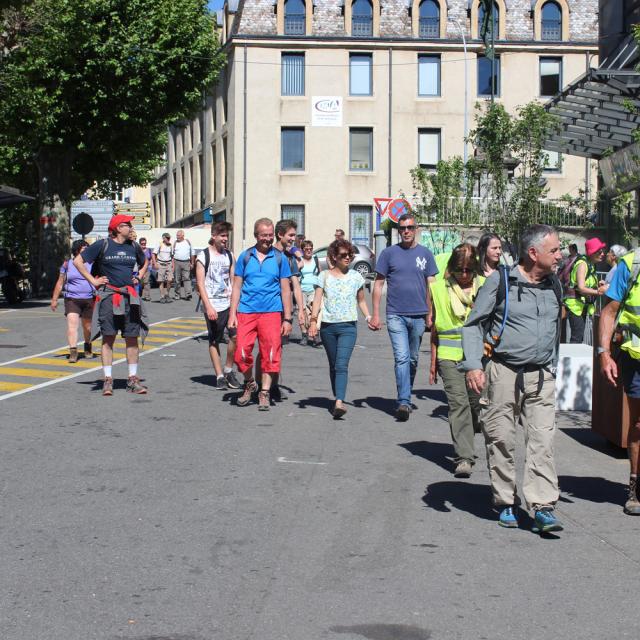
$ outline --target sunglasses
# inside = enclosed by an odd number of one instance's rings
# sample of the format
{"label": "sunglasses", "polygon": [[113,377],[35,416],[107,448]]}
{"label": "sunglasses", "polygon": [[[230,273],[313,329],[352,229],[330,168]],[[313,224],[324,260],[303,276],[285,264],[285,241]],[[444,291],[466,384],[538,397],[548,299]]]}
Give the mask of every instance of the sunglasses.
{"label": "sunglasses", "polygon": [[452,272],[455,274],[462,274],[460,275],[466,274],[470,274],[474,272],[474,270],[472,269],[467,268],[463,268],[461,269],[457,269]]}
{"label": "sunglasses", "polygon": [[351,258],[351,254],[347,253],[340,253],[335,256],[339,259],[349,258],[349,259]]}
{"label": "sunglasses", "polygon": [[416,225],[402,225],[404,226],[399,226],[399,229],[402,231],[406,230],[411,231],[416,230]]}

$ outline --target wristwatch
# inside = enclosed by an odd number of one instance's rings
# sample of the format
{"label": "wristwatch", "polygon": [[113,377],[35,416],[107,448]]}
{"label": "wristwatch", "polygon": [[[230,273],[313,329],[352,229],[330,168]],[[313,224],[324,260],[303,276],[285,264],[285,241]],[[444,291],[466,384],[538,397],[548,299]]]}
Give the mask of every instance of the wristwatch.
{"label": "wristwatch", "polygon": [[600,355],[603,353],[611,353],[610,350],[610,349],[599,346],[598,348],[597,346],[597,354]]}
{"label": "wristwatch", "polygon": [[288,323],[290,324],[294,323],[292,321],[292,318],[283,318],[283,321]]}

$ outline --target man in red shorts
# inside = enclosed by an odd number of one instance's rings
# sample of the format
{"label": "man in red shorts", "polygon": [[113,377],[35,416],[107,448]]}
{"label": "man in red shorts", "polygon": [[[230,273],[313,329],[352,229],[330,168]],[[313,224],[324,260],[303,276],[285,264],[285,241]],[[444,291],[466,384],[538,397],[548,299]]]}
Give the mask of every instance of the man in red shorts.
{"label": "man in red shorts", "polygon": [[262,369],[261,386],[258,394],[259,410],[266,411],[270,409],[270,390],[273,375],[280,371],[281,351],[281,336],[289,336],[292,326],[292,312],[291,289],[289,279],[291,275],[289,264],[280,251],[274,248],[274,224],[269,218],[261,218],[254,223],[255,245],[239,255],[236,261],[228,326],[237,329],[235,363],[244,377],[243,392],[236,403],[240,406],[247,406],[258,386],[253,376],[253,349],[257,336]]}

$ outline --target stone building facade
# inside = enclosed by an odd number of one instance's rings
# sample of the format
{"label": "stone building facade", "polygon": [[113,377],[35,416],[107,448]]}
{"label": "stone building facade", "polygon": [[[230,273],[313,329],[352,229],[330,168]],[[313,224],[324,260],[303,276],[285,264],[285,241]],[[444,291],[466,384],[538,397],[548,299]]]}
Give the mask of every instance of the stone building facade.
{"label": "stone building facade", "polygon": [[[550,86],[553,92],[597,63],[598,0],[496,0],[496,68],[483,57],[485,47],[479,37],[479,0],[228,0],[217,16],[222,40],[229,62],[198,117],[170,127],[165,166],[158,167],[152,189],[152,210],[155,226],[184,226],[225,218],[234,224],[233,243],[235,251],[252,243],[253,221],[261,216],[297,218],[304,233],[320,246],[332,239],[334,228],[344,228],[352,239],[371,244],[377,223],[373,198],[412,194],[410,170],[418,164],[430,167],[438,160],[465,154],[464,117],[472,128],[474,105],[487,98],[493,72],[496,97],[510,112],[532,99],[547,100]],[[554,158],[547,176],[551,199],[594,185],[595,173],[590,162],[574,157]],[[327,118],[321,110],[328,106],[332,111]],[[557,23],[550,24],[549,17],[559,16]]]}

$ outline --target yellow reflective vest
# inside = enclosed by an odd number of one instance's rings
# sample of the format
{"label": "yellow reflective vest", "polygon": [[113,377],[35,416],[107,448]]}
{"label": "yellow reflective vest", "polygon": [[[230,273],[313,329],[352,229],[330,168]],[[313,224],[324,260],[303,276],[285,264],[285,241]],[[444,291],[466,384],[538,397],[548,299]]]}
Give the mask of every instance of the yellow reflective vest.
{"label": "yellow reflective vest", "polygon": [[[435,327],[438,337],[438,348],[437,355],[438,359],[458,362],[463,359],[462,338],[462,328],[466,319],[461,319],[454,315],[451,307],[450,296],[450,285],[448,280],[437,280],[430,284],[431,297],[435,310]],[[478,289],[484,282],[486,277],[476,276],[478,283]],[[469,307],[467,317],[471,311]]]}
{"label": "yellow reflective vest", "polygon": [[[622,308],[618,321],[618,328],[624,332],[625,339],[620,348],[625,351],[632,357],[640,360],[640,289],[639,282],[640,278],[637,277],[631,288]],[[633,274],[633,266],[634,252],[630,252],[621,258],[625,263],[629,270],[630,274]]]}
{"label": "yellow reflective vest", "polygon": [[[575,290],[577,283],[577,269],[580,263],[584,263],[587,267],[587,271],[585,279],[585,286],[589,288],[598,289],[598,280],[595,265],[583,256],[579,256],[575,261],[570,274],[569,287]],[[587,306],[587,315],[593,315],[595,307],[593,303],[587,301],[586,297],[575,291],[575,297],[569,297],[565,299],[565,305],[570,312],[578,316],[582,316],[585,306]]]}

